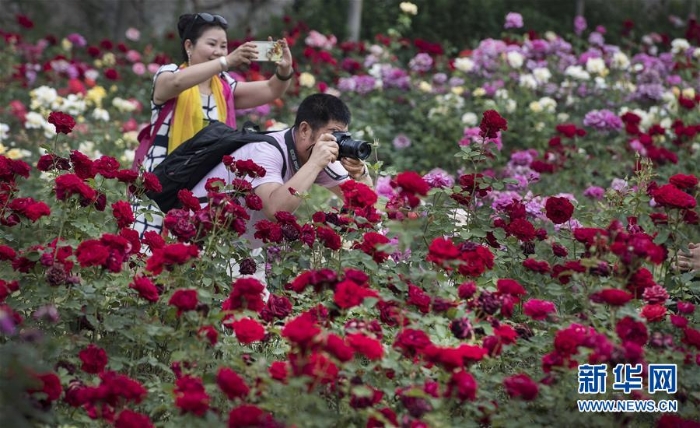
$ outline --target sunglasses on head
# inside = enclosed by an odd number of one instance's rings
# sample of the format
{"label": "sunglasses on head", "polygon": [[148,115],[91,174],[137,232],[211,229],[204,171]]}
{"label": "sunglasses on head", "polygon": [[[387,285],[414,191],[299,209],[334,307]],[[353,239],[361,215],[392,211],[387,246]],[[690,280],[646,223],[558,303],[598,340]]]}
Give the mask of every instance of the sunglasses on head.
{"label": "sunglasses on head", "polygon": [[190,37],[190,32],[192,29],[198,18],[200,18],[206,23],[211,24],[217,22],[222,28],[227,29],[228,25],[227,20],[218,14],[214,15],[207,13],[197,13],[191,21],[188,26],[186,30],[183,34],[183,41]]}

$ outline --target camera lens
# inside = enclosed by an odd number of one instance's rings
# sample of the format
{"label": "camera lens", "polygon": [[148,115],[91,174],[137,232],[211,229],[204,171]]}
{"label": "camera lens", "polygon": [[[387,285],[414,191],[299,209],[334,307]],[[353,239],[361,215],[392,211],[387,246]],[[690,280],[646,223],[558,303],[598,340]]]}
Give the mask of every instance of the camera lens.
{"label": "camera lens", "polygon": [[361,160],[364,160],[368,158],[371,154],[371,146],[368,142],[362,141],[357,148],[357,158]]}

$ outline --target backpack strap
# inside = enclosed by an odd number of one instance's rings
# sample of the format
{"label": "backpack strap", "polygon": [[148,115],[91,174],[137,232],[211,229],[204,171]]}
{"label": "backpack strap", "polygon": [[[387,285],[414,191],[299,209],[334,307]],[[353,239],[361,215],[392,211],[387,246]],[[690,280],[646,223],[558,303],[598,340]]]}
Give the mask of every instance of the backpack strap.
{"label": "backpack strap", "polygon": [[140,140],[139,145],[135,151],[134,158],[132,165],[132,170],[137,170],[141,165],[151,147],[157,133],[168,115],[174,108],[176,98],[169,100],[162,106],[154,124],[150,124],[141,132],[148,130],[146,135],[139,134]]}

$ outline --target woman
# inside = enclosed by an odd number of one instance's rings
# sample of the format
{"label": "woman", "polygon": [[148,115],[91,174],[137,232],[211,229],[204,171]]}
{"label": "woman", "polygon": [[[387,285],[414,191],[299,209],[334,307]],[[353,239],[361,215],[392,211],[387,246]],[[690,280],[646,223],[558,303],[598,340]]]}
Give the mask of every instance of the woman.
{"label": "woman", "polygon": [[[258,55],[255,44],[247,42],[228,54],[226,29],[228,25],[223,16],[206,13],[180,15],[178,27],[184,63],[180,65],[170,64],[162,66],[155,75],[151,102],[152,113],[151,124],[156,127],[160,114],[164,115],[155,138],[142,163],[145,171],[152,171],[167,155],[211,121],[222,121],[235,128],[236,124],[234,108],[244,109],[252,108],[269,103],[283,95],[289,86],[293,74],[291,53],[285,39],[279,40],[283,49],[282,59],[278,62],[274,76],[265,81],[237,82],[226,71],[230,68],[250,64]],[[151,230],[160,233],[162,229],[162,217],[154,215],[148,221],[143,214],[137,216],[135,227],[142,238],[145,232]],[[156,210],[156,205],[148,205],[148,210]],[[137,205],[134,209],[143,208]]]}

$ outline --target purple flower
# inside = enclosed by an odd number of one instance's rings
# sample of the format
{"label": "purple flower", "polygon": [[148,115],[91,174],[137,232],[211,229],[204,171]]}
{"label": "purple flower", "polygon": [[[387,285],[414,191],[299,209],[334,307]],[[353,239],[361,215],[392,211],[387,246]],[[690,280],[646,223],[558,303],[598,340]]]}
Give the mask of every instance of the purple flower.
{"label": "purple flower", "polygon": [[583,122],[584,125],[594,128],[600,131],[604,131],[619,130],[623,128],[623,123],[621,119],[611,111],[606,109],[600,110],[592,110],[585,115]]}
{"label": "purple flower", "polygon": [[392,141],[394,148],[399,149],[404,149],[410,147],[411,143],[411,141],[405,134],[401,133],[396,136]]}
{"label": "purple flower", "polygon": [[589,36],[588,41],[591,45],[596,46],[603,46],[604,44],[604,38],[602,34],[598,32],[592,32]]}
{"label": "purple flower", "polygon": [[519,28],[523,27],[523,19],[521,14],[515,12],[511,12],[506,15],[505,20],[504,28],[506,29],[515,28]]}
{"label": "purple flower", "polygon": [[602,187],[596,186],[589,186],[583,193],[583,195],[589,198],[596,200],[602,200],[602,199],[604,195],[605,191]]}
{"label": "purple flower", "polygon": [[74,45],[78,46],[79,47],[85,47],[87,44],[86,40],[84,37],[77,33],[73,33],[71,34],[70,34],[66,37],[68,41],[69,41]]}
{"label": "purple flower", "polygon": [[582,33],[587,27],[587,23],[585,18],[584,17],[579,15],[574,18],[574,31],[577,36],[580,36]]}
{"label": "purple flower", "polygon": [[375,87],[376,81],[373,77],[366,75],[360,76],[354,76],[355,85],[356,87],[356,91],[360,94],[365,94],[371,92]]}
{"label": "purple flower", "polygon": [[426,72],[430,70],[433,64],[433,60],[428,53],[418,53],[414,58],[409,61],[409,66],[413,71],[420,72]]}
{"label": "purple flower", "polygon": [[338,84],[337,89],[341,92],[354,92],[356,89],[356,82],[354,78],[352,77],[342,77],[338,80]]}
{"label": "purple flower", "polygon": [[612,180],[611,187],[614,190],[620,192],[625,192],[629,187],[627,181],[623,179],[616,178]]}
{"label": "purple flower", "polygon": [[445,84],[446,81],[447,83],[447,75],[444,73],[436,73],[433,77],[432,79],[435,84],[441,85]]}
{"label": "purple flower", "polygon": [[391,183],[391,177],[385,176],[381,176],[377,179],[376,190],[377,195],[384,197],[389,198],[389,199],[394,196],[394,190],[391,186],[390,181]]}
{"label": "purple flower", "polygon": [[439,188],[452,187],[454,184],[454,178],[445,171],[439,168],[435,168],[423,176],[424,181],[425,181],[429,184],[431,188]]}
{"label": "purple flower", "polygon": [[13,335],[16,331],[16,327],[11,315],[11,314],[1,308],[0,309],[0,333],[7,335]]}
{"label": "purple flower", "polygon": [[[534,150],[532,149],[528,150],[524,150],[513,152],[511,155],[511,162],[513,166],[529,166],[532,162],[534,158],[532,151]],[[537,156],[536,150],[534,156]]]}

